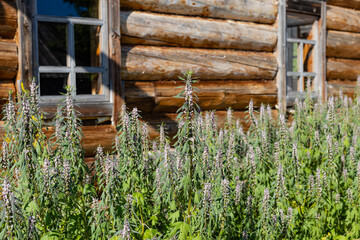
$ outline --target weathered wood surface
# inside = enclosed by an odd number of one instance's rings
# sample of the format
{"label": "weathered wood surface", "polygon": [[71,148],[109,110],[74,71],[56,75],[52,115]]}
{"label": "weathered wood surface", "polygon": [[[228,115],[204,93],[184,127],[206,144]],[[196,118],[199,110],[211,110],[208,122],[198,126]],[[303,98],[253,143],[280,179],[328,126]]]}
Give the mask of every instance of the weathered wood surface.
{"label": "weathered wood surface", "polygon": [[345,94],[351,97],[354,97],[356,91],[357,83],[356,81],[342,81],[337,80],[333,81],[329,81],[327,82],[328,88],[328,94],[329,96],[334,95],[338,95],[340,94],[340,90],[343,94]]}
{"label": "weathered wood surface", "polygon": [[328,6],[327,11],[327,17],[326,21],[327,25],[327,29],[338,30],[342,31],[355,32],[360,33],[360,11],[352,9],[345,8],[333,6]]}
{"label": "weathered wood surface", "polygon": [[203,80],[232,79],[230,80],[249,79],[255,80],[258,79],[273,79],[277,71],[277,62],[275,57],[272,53],[258,52],[251,52],[228,50],[193,49],[185,48],[163,47],[143,46],[122,46],[122,60],[121,67],[122,79],[127,80],[178,80],[178,77],[190,69],[195,73],[194,76]]}
{"label": "weathered wood surface", "polygon": [[12,79],[16,76],[17,70],[18,61],[17,48],[15,41],[11,40],[0,39],[0,80],[5,79]]}
{"label": "weathered wood surface", "polygon": [[[198,95],[198,104],[202,110],[225,110],[230,107],[236,110],[245,110],[252,98],[255,105],[259,105],[262,103],[268,103],[272,106],[276,105],[277,97],[277,89],[275,81],[220,81],[204,81],[194,84],[195,88],[199,89]],[[129,107],[137,107],[142,113],[169,112],[176,112],[178,108],[182,106],[184,99],[182,98],[175,98],[174,96],[180,93],[182,89],[177,87],[183,86],[183,82],[169,82],[157,81],[155,82],[127,82],[125,86],[126,90],[125,97],[125,101]]]}
{"label": "weathered wood surface", "polygon": [[334,5],[342,7],[351,8],[352,8],[360,10],[360,0],[328,0],[327,3],[329,5]]}
{"label": "weathered wood surface", "polygon": [[336,31],[330,30],[327,35],[327,40],[326,53],[328,57],[346,58],[353,59],[360,59],[360,33],[353,33]]}
{"label": "weathered wood surface", "polygon": [[[8,98],[10,92],[15,93],[15,88],[14,81],[10,80],[0,80],[0,100],[7,98]],[[0,112],[2,111],[2,107],[0,104]]]}
{"label": "weathered wood surface", "polygon": [[[82,126],[82,130],[84,135],[83,142],[83,147],[85,151],[85,156],[88,157],[94,156],[96,149],[99,145],[103,147],[105,152],[111,152],[113,149],[114,140],[117,132],[116,128],[112,125],[101,125],[97,126]],[[141,120],[147,123],[149,132],[150,138],[154,139],[159,137],[159,129],[162,123],[164,123],[164,128],[168,135],[172,137],[176,134],[177,130],[177,120],[176,122],[177,114],[175,113],[162,113],[164,114],[148,115],[144,115]],[[244,111],[233,111],[233,115],[234,119],[239,120],[242,125],[244,130],[247,130],[249,127],[249,123],[247,120],[248,113]],[[227,114],[227,111],[216,111],[215,114],[217,121],[219,127],[223,127],[224,125]],[[43,128],[45,135],[49,138],[54,132],[54,127]],[[3,122],[0,122],[0,143],[1,143],[5,134],[3,127]],[[276,109],[272,111],[274,119],[277,115]]]}
{"label": "weathered wood surface", "polygon": [[[84,103],[80,105],[79,106],[75,100],[75,109],[80,112],[79,117],[100,117],[111,116],[112,114],[112,104],[110,103],[97,103],[99,104],[91,103]],[[57,104],[48,104],[41,102],[40,103],[41,112],[42,111],[46,113],[45,116],[48,118],[52,118],[55,116],[57,109]]]}
{"label": "weathered wood surface", "polygon": [[[164,129],[167,134],[172,137],[177,133],[177,113],[162,113],[164,114],[150,115],[144,115],[142,119],[143,121],[148,123],[148,127],[150,136],[152,139],[159,137],[159,129],[162,123],[164,125]],[[250,122],[248,120],[248,111],[233,111],[232,114],[234,121],[238,120],[242,126],[244,131],[247,131],[250,126]],[[217,127],[224,127],[225,122],[226,124],[227,111],[216,111],[215,116],[217,120]],[[277,110],[272,109],[272,116],[274,120],[278,117]],[[201,116],[205,117],[205,113],[203,111]]]}
{"label": "weathered wood surface", "polygon": [[144,39],[143,43],[162,45],[173,45],[185,47],[208,48],[216,48],[237,49],[259,51],[273,51],[277,41],[277,35],[276,30],[273,26],[261,24],[248,23],[236,21],[207,19],[202,18],[181,16],[152,13],[137,11],[121,11],[121,30],[122,36],[128,36],[139,39]]}
{"label": "weathered wood surface", "polygon": [[120,0],[121,7],[124,8],[138,10],[143,10],[155,12],[176,14],[185,15],[208,17],[214,18],[229,19],[245,21],[265,23],[274,23],[277,15],[277,0],[240,0],[242,1],[234,0]]}
{"label": "weathered wood surface", "polygon": [[120,0],[110,0],[108,5],[111,22],[111,26],[110,31],[111,37],[109,37],[109,51],[110,55],[109,68],[109,76],[112,83],[113,106],[112,119],[114,123],[118,122],[119,116],[119,110],[124,103],[124,94],[123,81],[121,78],[121,49],[120,28],[121,30],[120,17],[121,12],[120,9]]}
{"label": "weathered wood surface", "polygon": [[336,79],[357,80],[357,79],[360,74],[360,60],[341,59],[329,58],[327,61],[327,78],[330,79]]}
{"label": "weathered wood surface", "polygon": [[[100,125],[98,126],[82,126],[81,128],[83,132],[84,137],[83,140],[83,147],[86,153],[86,156],[94,156],[95,154],[96,149],[99,145],[103,146],[105,151],[112,151],[112,144],[114,143],[114,139],[117,131],[116,130],[115,126],[111,125]],[[55,130],[54,127],[43,128],[45,134],[48,138],[53,134]]]}
{"label": "weathered wood surface", "polygon": [[0,3],[0,38],[13,39],[15,35],[17,27],[17,12],[15,0],[1,0]]}

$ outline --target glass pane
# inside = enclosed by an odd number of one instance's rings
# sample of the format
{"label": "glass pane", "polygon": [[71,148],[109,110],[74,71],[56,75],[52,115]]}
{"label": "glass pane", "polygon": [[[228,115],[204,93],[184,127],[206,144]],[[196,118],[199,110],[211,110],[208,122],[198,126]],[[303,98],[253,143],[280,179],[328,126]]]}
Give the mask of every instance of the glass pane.
{"label": "glass pane", "polygon": [[299,71],[298,66],[299,55],[298,49],[299,45],[298,43],[294,43],[288,42],[287,45],[288,49],[287,54],[287,71],[290,72],[297,72]]}
{"label": "glass pane", "polygon": [[39,62],[40,66],[66,66],[67,44],[67,25],[62,23],[38,22],[38,28]]}
{"label": "glass pane", "polygon": [[82,25],[74,25],[75,37],[75,52],[76,66],[94,66],[92,67],[100,66],[100,57],[99,38],[100,26]]}
{"label": "glass pane", "polygon": [[77,73],[76,76],[76,91],[77,95],[85,95],[83,94],[97,95],[102,94],[102,74],[98,73]]}
{"label": "glass pane", "polygon": [[297,91],[298,85],[297,87],[299,77],[294,77],[296,76],[289,77],[288,75],[287,80],[287,85],[286,83],[287,88],[287,92],[296,91]]}
{"label": "glass pane", "polygon": [[40,92],[41,96],[52,95],[60,95],[60,93],[66,93],[65,86],[67,85],[68,75],[67,73],[41,73],[40,76]]}
{"label": "glass pane", "polygon": [[37,11],[39,15],[65,16],[86,17],[95,18],[99,18],[99,0],[37,0]]}

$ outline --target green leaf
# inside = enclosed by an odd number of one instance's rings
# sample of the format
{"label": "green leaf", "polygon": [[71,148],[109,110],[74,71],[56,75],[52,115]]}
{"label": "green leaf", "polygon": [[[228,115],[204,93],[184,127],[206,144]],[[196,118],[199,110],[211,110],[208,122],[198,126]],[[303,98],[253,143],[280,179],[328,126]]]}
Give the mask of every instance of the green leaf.
{"label": "green leaf", "polygon": [[178,221],[178,220],[180,216],[180,211],[178,211],[171,213],[169,216],[169,218],[171,221],[173,223],[177,221]]}
{"label": "green leaf", "polygon": [[30,202],[26,209],[27,212],[31,213],[35,213],[39,211],[39,207],[35,200],[34,200]]}
{"label": "green leaf", "polygon": [[184,222],[183,221],[180,227],[180,232],[179,239],[183,239],[183,240],[187,239],[187,238],[191,231],[191,226],[188,224]]}
{"label": "green leaf", "polygon": [[138,192],[137,192],[133,194],[133,198],[136,199],[138,207],[139,206],[144,206],[144,197],[142,193]]}
{"label": "green leaf", "polygon": [[56,240],[60,239],[59,237],[59,233],[55,232],[49,232],[47,233],[41,237],[41,240]]}
{"label": "green leaf", "polygon": [[152,239],[157,235],[159,235],[159,232],[155,229],[149,228],[151,229],[147,229],[144,234],[143,238],[146,239]]}

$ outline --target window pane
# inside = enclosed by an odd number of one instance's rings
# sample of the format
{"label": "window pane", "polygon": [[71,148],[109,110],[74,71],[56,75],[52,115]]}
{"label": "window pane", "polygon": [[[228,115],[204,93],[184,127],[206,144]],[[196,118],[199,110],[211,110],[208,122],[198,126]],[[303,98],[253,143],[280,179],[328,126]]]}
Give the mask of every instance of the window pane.
{"label": "window pane", "polygon": [[39,58],[39,62],[40,66],[66,66],[67,44],[67,39],[66,41],[67,33],[67,25],[62,23],[38,22],[38,34]]}
{"label": "window pane", "polygon": [[67,85],[68,75],[67,73],[41,73],[40,76],[40,92],[41,96],[52,95],[60,95],[60,93],[66,93],[65,86]]}
{"label": "window pane", "polygon": [[75,37],[75,57],[77,66],[100,66],[100,58],[99,39],[100,26],[83,25],[74,25]]}
{"label": "window pane", "polygon": [[85,95],[83,94],[97,95],[102,94],[102,74],[98,73],[77,73],[76,76],[76,89],[77,95]]}
{"label": "window pane", "polygon": [[287,54],[287,71],[293,72],[297,72],[299,71],[298,66],[299,55],[298,48],[299,47],[298,43],[294,43],[288,42],[287,45],[288,49]]}
{"label": "window pane", "polygon": [[63,16],[88,17],[93,18],[99,18],[99,0],[37,0],[37,10],[38,14],[42,15]]}
{"label": "window pane", "polygon": [[289,77],[288,75],[287,80],[287,89],[288,93],[290,91],[297,91],[298,85],[297,87],[299,77]]}

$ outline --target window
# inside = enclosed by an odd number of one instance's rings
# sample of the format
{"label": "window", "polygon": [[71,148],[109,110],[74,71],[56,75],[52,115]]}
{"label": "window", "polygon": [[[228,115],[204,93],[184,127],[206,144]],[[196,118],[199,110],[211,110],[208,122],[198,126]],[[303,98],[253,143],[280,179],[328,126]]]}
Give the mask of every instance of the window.
{"label": "window", "polygon": [[37,76],[42,103],[50,104],[59,102],[64,97],[60,94],[63,93],[67,84],[77,90],[73,93],[75,100],[79,103],[97,103],[110,101],[110,87],[108,73],[108,58],[107,60],[108,46],[107,7],[107,0],[34,0],[33,11],[33,59],[34,75]]}
{"label": "window", "polygon": [[309,87],[313,97],[323,97],[324,93],[323,91],[324,87],[325,42],[324,34],[326,34],[326,2],[319,0],[281,0],[283,8],[280,7],[280,21],[282,18],[283,29],[280,37],[284,47],[283,61],[285,68],[282,77],[284,84],[280,84],[283,88],[283,96],[285,93],[287,106],[292,106],[296,97],[303,98],[307,89],[307,82],[309,82]]}

